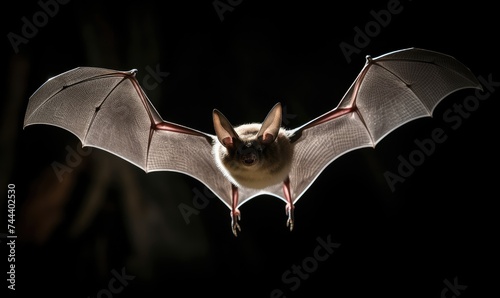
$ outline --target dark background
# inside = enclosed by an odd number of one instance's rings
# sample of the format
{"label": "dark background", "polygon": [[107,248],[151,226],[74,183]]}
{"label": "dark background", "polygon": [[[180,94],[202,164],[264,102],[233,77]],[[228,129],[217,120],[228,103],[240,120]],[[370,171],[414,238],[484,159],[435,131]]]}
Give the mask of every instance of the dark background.
{"label": "dark background", "polygon": [[[296,127],[335,107],[364,64],[366,55],[376,56],[406,47],[418,47],[449,54],[468,66],[474,74],[500,82],[497,9],[487,1],[455,1],[439,5],[426,1],[399,1],[398,12],[347,62],[339,46],[342,41],[354,45],[355,27],[362,29],[375,19],[370,11],[379,12],[398,1],[342,2],[243,1],[219,17],[212,1],[173,1],[164,3],[145,1],[98,2],[77,0],[58,5],[58,9],[16,53],[7,35],[11,32],[22,36],[23,17],[30,20],[43,9],[36,1],[11,3],[2,10],[3,48],[3,92],[1,104],[1,186],[7,194],[7,184],[16,184],[16,295],[32,291],[40,295],[75,297],[143,297],[147,296],[178,297],[267,297],[277,288],[288,297],[310,297],[318,293],[325,297],[453,297],[444,280],[461,285],[460,297],[481,297],[498,292],[498,214],[496,206],[499,162],[496,143],[499,90],[485,90],[489,95],[455,130],[442,117],[455,104],[461,104],[474,90],[461,90],[444,99],[434,112],[434,117],[416,120],[395,131],[373,149],[361,149],[342,156],[329,166],[296,205],[296,226],[293,232],[287,231],[283,201],[263,195],[242,206],[241,234],[235,239],[230,229],[229,209],[214,197],[186,222],[178,206],[193,206],[194,188],[203,193],[204,185],[186,175],[164,172],[147,174],[113,155],[95,149],[89,154],[80,154],[60,182],[51,166],[56,162],[67,166],[68,149],[82,152],[77,138],[64,130],[48,126],[21,127],[29,96],[49,78],[80,65],[126,70],[137,68],[139,82],[158,83],[145,91],[164,119],[213,134],[211,110],[219,109],[235,124],[262,120],[274,103],[280,100],[288,112],[286,127]],[[433,129],[443,129],[447,138],[392,192],[383,174],[388,171],[398,175],[399,155],[405,158],[419,149],[413,141],[430,138]],[[300,278],[300,285],[282,278],[295,266],[311,265],[319,238],[340,244],[328,258]],[[136,277],[115,294],[106,290],[114,277],[112,270]],[[0,201],[0,233],[7,233],[7,199]],[[1,273],[8,271],[6,240],[0,240]],[[170,73],[156,81],[146,77],[152,68]],[[6,274],[0,277],[2,291],[7,288]]]}

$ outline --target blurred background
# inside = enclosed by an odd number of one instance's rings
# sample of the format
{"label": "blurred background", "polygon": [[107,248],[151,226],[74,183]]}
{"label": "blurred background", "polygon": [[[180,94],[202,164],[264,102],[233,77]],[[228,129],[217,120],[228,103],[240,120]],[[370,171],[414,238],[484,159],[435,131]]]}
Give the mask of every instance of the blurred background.
{"label": "blurred background", "polygon": [[[225,0],[156,2],[152,1],[67,1],[43,0],[10,3],[2,12],[3,43],[0,148],[0,180],[6,196],[0,202],[0,234],[7,235],[8,214],[7,185],[15,184],[15,249],[16,291],[7,293],[21,295],[34,290],[39,295],[74,297],[216,296],[221,297],[310,297],[318,292],[327,297],[360,297],[370,295],[389,297],[456,297],[449,285],[455,284],[463,298],[498,291],[498,243],[497,187],[499,161],[495,142],[500,76],[498,60],[496,7],[488,1],[452,2],[440,6],[430,1],[393,0],[360,2],[229,1]],[[293,232],[287,231],[283,201],[263,195],[240,207],[242,232],[236,239],[231,232],[229,209],[195,179],[177,173],[159,172],[149,174],[115,156],[97,149],[81,148],[77,137],[62,129],[39,125],[22,128],[29,96],[49,78],[81,65],[123,70],[138,69],[137,77],[162,118],[212,134],[211,109],[220,109],[234,125],[261,120],[278,100],[286,107],[285,126],[294,128],[335,107],[363,66],[367,55],[376,56],[407,47],[419,47],[452,55],[490,83],[481,94],[486,98],[464,115],[453,109],[464,102],[475,90],[461,90],[444,99],[434,112],[434,117],[410,122],[384,139],[375,150],[366,148],[344,155],[330,165],[296,204],[296,225]],[[397,174],[400,162],[418,149],[414,141],[430,138],[434,129],[442,129],[448,138],[392,190],[384,174]],[[0,242],[1,273],[9,270],[7,238]],[[322,261],[314,257],[317,246],[329,257]],[[322,241],[334,243],[339,247],[330,252],[321,245]],[[442,116],[448,113],[461,122],[454,126]],[[192,199],[201,192],[205,197],[201,207]],[[6,274],[0,278],[3,291],[9,285]],[[353,51],[348,55],[341,50],[346,47]]]}

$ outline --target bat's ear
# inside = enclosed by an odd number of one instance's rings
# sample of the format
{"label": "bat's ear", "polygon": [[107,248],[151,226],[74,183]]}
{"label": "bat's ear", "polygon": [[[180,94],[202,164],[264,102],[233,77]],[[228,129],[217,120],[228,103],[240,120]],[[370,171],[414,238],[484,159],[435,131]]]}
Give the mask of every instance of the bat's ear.
{"label": "bat's ear", "polygon": [[277,103],[271,110],[268,114],[263,122],[261,127],[258,133],[257,137],[260,142],[264,144],[268,144],[274,142],[274,141],[278,135],[281,125],[282,115],[282,111],[281,104]]}
{"label": "bat's ear", "polygon": [[231,124],[223,114],[219,110],[213,109],[213,121],[215,132],[220,142],[224,147],[229,148],[234,146],[234,140],[240,140],[238,135]]}

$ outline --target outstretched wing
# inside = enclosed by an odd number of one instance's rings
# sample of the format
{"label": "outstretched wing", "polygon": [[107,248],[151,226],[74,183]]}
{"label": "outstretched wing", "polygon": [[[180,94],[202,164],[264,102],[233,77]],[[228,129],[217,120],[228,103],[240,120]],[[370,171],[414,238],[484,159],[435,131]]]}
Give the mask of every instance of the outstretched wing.
{"label": "outstretched wing", "polygon": [[119,71],[99,68],[81,67],[69,71],[50,79],[44,84],[30,97],[23,126],[35,124],[48,124],[68,130],[79,138],[84,146],[96,147],[116,155],[149,172],[154,171],[172,171],[187,174],[199,180],[218,196],[229,208],[231,201],[230,192],[232,186],[215,165],[211,152],[215,136],[162,120],[135,78],[136,70],[126,71]]}
{"label": "outstretched wing", "polygon": [[365,147],[373,147],[388,134],[409,121],[422,117],[431,116],[434,109],[441,100],[454,91],[465,88],[481,88],[480,84],[468,68],[452,57],[436,52],[420,49],[411,48],[393,52],[374,58],[367,57],[367,62],[336,108],[329,112],[294,130],[294,151],[293,166],[290,175],[292,197],[296,202],[326,167],[338,157],[353,150]]}

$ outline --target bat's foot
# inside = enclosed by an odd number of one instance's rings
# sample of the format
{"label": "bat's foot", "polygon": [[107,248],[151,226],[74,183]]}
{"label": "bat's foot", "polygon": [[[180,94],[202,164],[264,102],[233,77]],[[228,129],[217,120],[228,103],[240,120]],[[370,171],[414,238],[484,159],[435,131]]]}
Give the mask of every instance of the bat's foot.
{"label": "bat's foot", "polygon": [[293,204],[287,203],[285,208],[286,214],[287,216],[288,214],[288,218],[286,224],[288,228],[289,226],[290,231],[292,231],[294,226],[294,208],[295,208]]}
{"label": "bat's foot", "polygon": [[232,231],[235,236],[237,236],[237,232],[240,231],[241,233],[241,229],[238,223],[238,222],[241,218],[240,211],[237,209],[235,209],[230,212],[231,218],[231,223]]}

